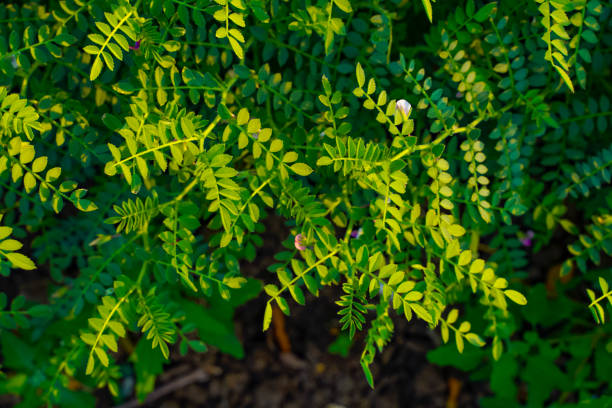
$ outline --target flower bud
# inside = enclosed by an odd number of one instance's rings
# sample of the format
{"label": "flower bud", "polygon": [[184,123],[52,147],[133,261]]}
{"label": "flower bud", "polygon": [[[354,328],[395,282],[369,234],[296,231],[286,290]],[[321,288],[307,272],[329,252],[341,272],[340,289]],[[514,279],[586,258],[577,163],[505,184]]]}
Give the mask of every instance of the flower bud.
{"label": "flower bud", "polygon": [[351,237],[356,239],[360,237],[363,233],[363,229],[361,227],[356,230],[353,230],[350,235]]}
{"label": "flower bud", "polygon": [[396,102],[396,110],[400,111],[404,119],[408,119],[411,109],[411,105],[408,101],[404,99],[401,99]]}
{"label": "flower bud", "polygon": [[519,238],[519,240],[523,246],[528,247],[530,247],[532,244],[532,239],[534,238],[535,234],[532,230],[529,230],[523,237]]}
{"label": "flower bud", "polygon": [[297,234],[295,237],[294,244],[295,248],[301,251],[306,250],[307,248],[304,243],[304,239],[302,235],[303,234]]}
{"label": "flower bud", "polygon": [[129,46],[129,49],[132,50],[137,50],[141,47],[140,46],[141,41],[139,40],[137,40],[134,44],[133,46]]}

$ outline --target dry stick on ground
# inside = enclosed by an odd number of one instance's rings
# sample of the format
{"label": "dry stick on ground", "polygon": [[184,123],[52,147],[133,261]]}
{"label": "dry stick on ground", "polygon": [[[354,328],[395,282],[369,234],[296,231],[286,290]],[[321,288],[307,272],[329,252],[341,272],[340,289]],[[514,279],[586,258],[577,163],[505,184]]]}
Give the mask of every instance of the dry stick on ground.
{"label": "dry stick on ground", "polygon": [[546,284],[546,288],[547,294],[549,298],[557,298],[557,288],[556,286],[558,282],[565,285],[570,281],[573,276],[575,267],[573,266],[568,274],[564,276],[560,276],[560,272],[563,264],[558,264],[549,268],[547,274]]}
{"label": "dry stick on ground", "polygon": [[449,393],[446,406],[448,408],[458,408],[458,400],[460,392],[462,385],[461,381],[453,377],[451,377],[448,382]]}
{"label": "dry stick on ground", "polygon": [[203,370],[200,368],[191,373],[168,383],[159,388],[148,395],[142,404],[136,399],[130,401],[124,404],[114,407],[117,408],[135,408],[147,404],[149,404],[162,397],[175,391],[183,388],[195,382],[203,382],[209,380],[209,375]]}
{"label": "dry stick on ground", "polygon": [[274,336],[281,351],[280,356],[281,362],[290,368],[298,370],[306,368],[308,364],[299,358],[293,353],[291,351],[291,345],[289,337],[286,330],[284,315],[277,305],[273,305],[272,323]]}
{"label": "dry stick on ground", "polygon": [[288,334],[287,334],[285,326],[285,321],[284,316],[282,312],[278,307],[279,306],[273,305],[272,324],[275,337],[278,343],[279,347],[282,352],[291,352],[291,346]]}

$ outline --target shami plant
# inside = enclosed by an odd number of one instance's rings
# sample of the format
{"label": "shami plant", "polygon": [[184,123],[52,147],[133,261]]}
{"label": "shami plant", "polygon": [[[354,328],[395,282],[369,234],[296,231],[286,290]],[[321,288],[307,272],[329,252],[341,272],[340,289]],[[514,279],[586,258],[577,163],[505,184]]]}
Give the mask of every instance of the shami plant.
{"label": "shami plant", "polygon": [[[338,326],[352,337],[363,331],[361,363],[368,384],[375,386],[369,366],[392,338],[395,319],[421,320],[453,346],[434,358],[439,364],[458,363],[463,349],[480,350],[474,360],[494,375],[492,404],[515,404],[520,397],[511,387],[521,363],[528,366],[526,382],[537,388],[537,368],[555,366],[570,346],[565,336],[597,336],[587,353],[572,353],[572,362],[589,366],[572,377],[530,393],[530,404],[543,404],[556,386],[564,389],[558,403],[594,399],[611,380],[596,367],[612,352],[609,318],[612,240],[610,107],[611,5],[597,0],[519,0],[512,2],[313,1],[241,0],[62,0],[58,2],[31,1],[0,4],[0,273],[7,282],[16,275],[43,277],[49,286],[42,301],[10,290],[0,294],[1,392],[19,395],[21,406],[95,404],[90,394],[70,388],[71,380],[106,389],[120,399],[121,364],[132,364],[137,377],[134,393],[142,400],[152,389],[171,350],[204,352],[208,344],[239,357],[245,353],[230,327],[234,309],[256,295],[267,296],[261,325],[267,331],[276,306],[286,315],[331,284],[343,292],[338,299],[316,299],[338,305]],[[594,318],[555,327],[545,312],[549,295],[528,271],[528,262],[556,241],[567,251],[555,272],[557,281],[571,277],[571,288],[558,293],[568,318],[592,311]],[[240,262],[256,261],[268,215],[281,216],[291,235],[276,237],[279,249],[264,281],[243,275]],[[534,349],[541,350],[533,360],[511,361]],[[561,338],[546,339],[551,326]]]}

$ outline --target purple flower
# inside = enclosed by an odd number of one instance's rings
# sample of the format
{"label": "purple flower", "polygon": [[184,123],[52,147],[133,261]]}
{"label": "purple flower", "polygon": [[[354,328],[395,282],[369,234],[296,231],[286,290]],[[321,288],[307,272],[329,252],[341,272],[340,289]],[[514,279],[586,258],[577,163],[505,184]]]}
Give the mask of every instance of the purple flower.
{"label": "purple flower", "polygon": [[140,47],[140,43],[141,41],[139,40],[135,42],[134,46],[129,46],[129,49],[132,50],[138,50]]}
{"label": "purple flower", "polygon": [[528,247],[530,247],[532,244],[532,240],[535,234],[534,233],[532,230],[528,230],[524,237],[520,238],[519,239],[519,240],[523,246]]}
{"label": "purple flower", "polygon": [[401,99],[396,102],[396,110],[400,111],[404,119],[407,119],[411,111],[411,105],[408,101],[404,99]]}
{"label": "purple flower", "polygon": [[363,229],[361,227],[356,230],[353,230],[350,235],[353,238],[359,238],[363,233]]}
{"label": "purple flower", "polygon": [[258,131],[259,132],[252,133],[251,136],[256,140],[257,140],[260,132]]}
{"label": "purple flower", "polygon": [[303,234],[297,234],[295,237],[294,244],[295,248],[301,251],[303,251],[307,249],[304,242],[304,237],[301,235]]}

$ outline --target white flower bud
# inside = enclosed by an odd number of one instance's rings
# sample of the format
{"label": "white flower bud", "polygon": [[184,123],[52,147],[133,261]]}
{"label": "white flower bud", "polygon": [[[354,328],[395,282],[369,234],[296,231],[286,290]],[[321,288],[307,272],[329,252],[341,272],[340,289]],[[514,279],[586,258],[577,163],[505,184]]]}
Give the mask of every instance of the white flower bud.
{"label": "white flower bud", "polygon": [[404,99],[401,99],[396,102],[396,110],[398,110],[401,112],[404,119],[407,119],[410,113],[411,109],[411,105],[408,101]]}

